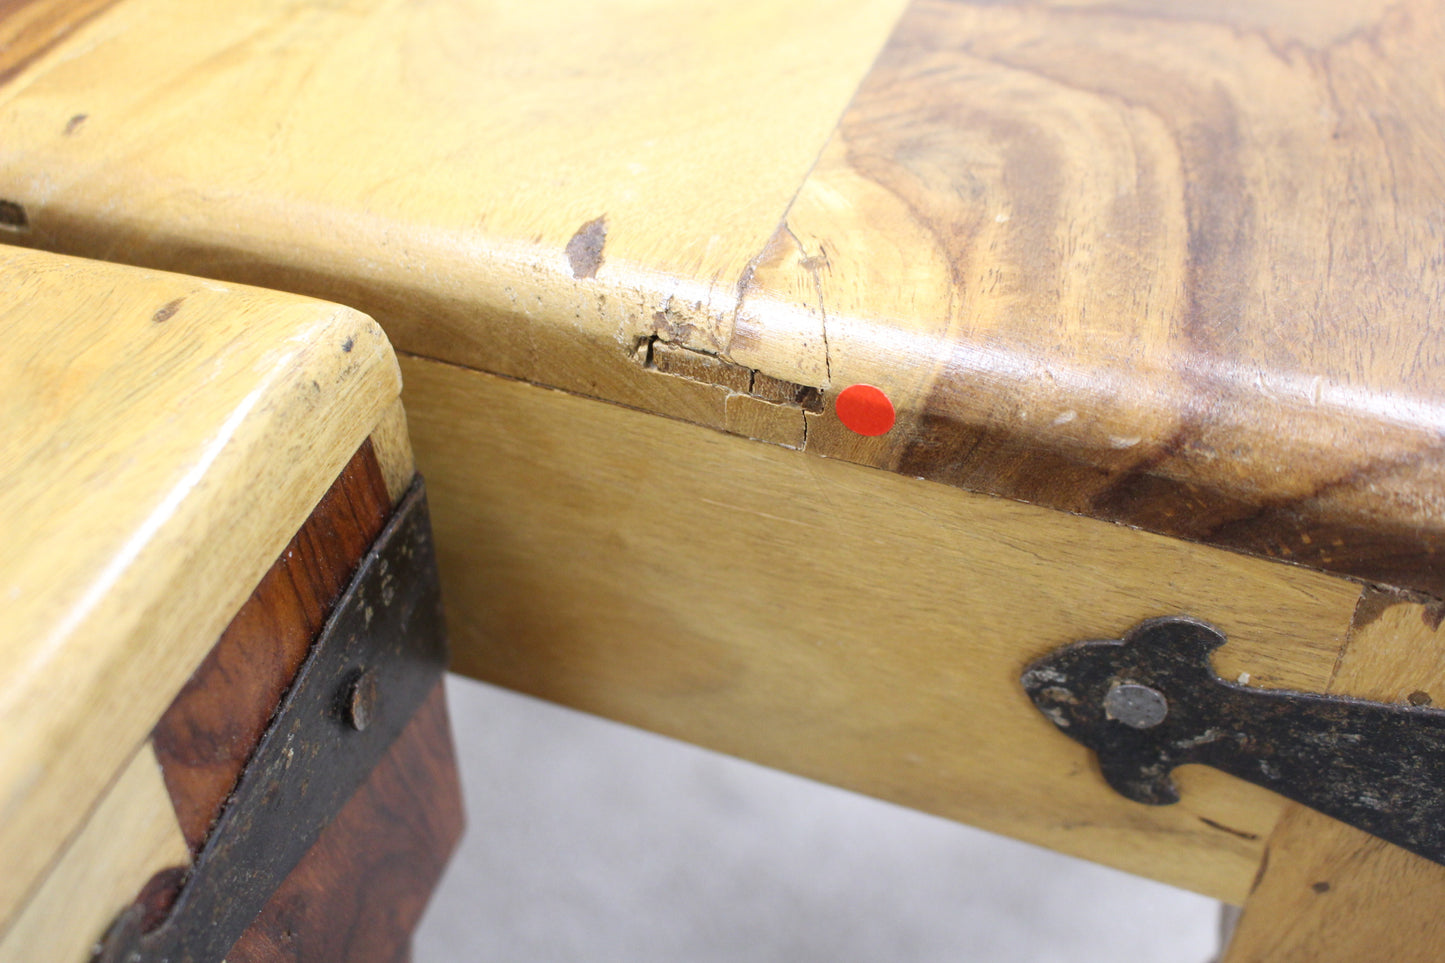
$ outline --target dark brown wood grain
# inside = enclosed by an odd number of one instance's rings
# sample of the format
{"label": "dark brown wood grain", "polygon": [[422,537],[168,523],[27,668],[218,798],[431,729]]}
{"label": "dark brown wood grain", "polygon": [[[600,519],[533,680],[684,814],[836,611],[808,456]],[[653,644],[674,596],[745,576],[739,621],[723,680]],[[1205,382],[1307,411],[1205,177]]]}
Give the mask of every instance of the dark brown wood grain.
{"label": "dark brown wood grain", "polygon": [[461,833],[464,817],[443,685],[441,680],[378,766],[279,889],[257,919],[227,956],[228,963],[310,963],[314,961],[346,961],[350,963],[405,963],[409,959],[410,937]]}
{"label": "dark brown wood grain", "polygon": [[[887,389],[901,411],[893,433],[864,442],[822,417],[809,430],[809,451],[1383,584],[1445,595],[1445,441],[1445,260],[1439,256],[1445,213],[1445,59],[1445,5],[1435,0],[1347,4],[1153,2],[1000,4],[915,0],[904,15],[779,229],[780,244],[749,279],[759,300],[817,284],[835,382],[873,381]],[[767,313],[742,311],[734,343],[758,350],[776,336]]]}
{"label": "dark brown wood grain", "polygon": [[332,607],[391,513],[391,501],[369,439],[356,453],[156,726],[153,743],[185,837],[193,852],[198,852],[285,690],[289,686]]}
{"label": "dark brown wood grain", "polygon": [[[233,963],[271,963],[336,960],[406,963],[411,934],[462,830],[463,813],[443,687],[440,681],[399,737],[226,957]],[[393,508],[370,440],[358,450],[158,724],[153,741],[187,842],[198,851],[329,613]],[[175,873],[160,875],[149,903],[162,913],[181,878]]]}
{"label": "dark brown wood grain", "polygon": [[[639,100],[634,92],[676,90],[678,75],[637,70],[631,48],[672,49],[676,35],[708,36],[695,53],[741,81],[772,69],[768,51],[790,50],[777,90],[817,40],[780,22],[756,31],[754,69],[685,18],[630,18],[606,5],[577,5],[596,29],[626,29],[591,61],[599,77],[627,79],[611,111],[535,119],[528,105],[576,100],[562,46],[518,43],[458,11],[418,21],[394,10],[275,12],[272,31],[257,35],[250,7],[232,0],[173,34],[139,26],[177,19],[165,0],[122,0],[105,21],[132,24],[137,44],[84,46],[73,35],[13,97],[0,162],[27,244],[313,294],[370,312],[401,350],[892,471],[1347,576],[1445,597],[1445,258],[1440,257],[1445,190],[1445,0],[990,2],[911,0],[894,26],[895,6],[879,5],[827,79],[855,92],[841,118],[799,98],[785,138],[764,132],[760,113]],[[646,125],[741,149],[648,153],[646,192],[623,172],[578,180],[577,143],[608,157],[637,144],[640,102]],[[827,402],[856,382],[884,388],[899,415],[888,435],[864,440],[841,426]],[[739,406],[727,381],[746,373],[755,390],[771,381],[821,393],[805,415]],[[459,103],[414,99],[412,83],[377,86],[359,111],[356,92],[377,81],[355,64],[387,63],[442,90],[489,90]],[[781,169],[806,130],[809,162],[784,189],[730,177],[746,157]],[[438,57],[459,36],[526,54],[525,69],[495,71],[489,59]],[[642,365],[650,338],[712,359]],[[340,150],[361,159],[336,178],[312,178]],[[497,199],[482,218],[453,203],[458,193]],[[18,9],[60,18],[66,4],[33,0]],[[459,157],[515,158],[516,167],[454,164]],[[286,130],[284,165],[258,148]],[[377,151],[378,131],[416,128]],[[366,56],[332,57],[340,35]],[[239,36],[265,39],[217,61]],[[123,98],[95,78],[126,75]],[[540,87],[516,98],[518,76]],[[443,465],[456,452],[422,453]]]}

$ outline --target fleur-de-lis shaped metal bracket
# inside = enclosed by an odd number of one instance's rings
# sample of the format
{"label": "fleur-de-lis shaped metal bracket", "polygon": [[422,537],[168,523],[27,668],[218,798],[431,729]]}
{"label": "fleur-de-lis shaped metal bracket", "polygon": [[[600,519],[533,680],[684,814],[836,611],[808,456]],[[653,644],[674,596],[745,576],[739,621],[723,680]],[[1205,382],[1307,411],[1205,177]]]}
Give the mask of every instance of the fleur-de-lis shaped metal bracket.
{"label": "fleur-de-lis shaped metal bracket", "polygon": [[1223,632],[1197,619],[1181,616],[1146,620],[1118,639],[1086,641],[1066,646],[1028,666],[1020,681],[1039,710],[1065,733],[1095,752],[1103,778],[1118,792],[1137,802],[1156,805],[1178,802],[1179,796],[1170,771],[1185,763],[1205,764],[1265,788],[1445,865],[1445,710],[1238,685],[1220,678],[1211,667],[1210,653],[1226,642]]}

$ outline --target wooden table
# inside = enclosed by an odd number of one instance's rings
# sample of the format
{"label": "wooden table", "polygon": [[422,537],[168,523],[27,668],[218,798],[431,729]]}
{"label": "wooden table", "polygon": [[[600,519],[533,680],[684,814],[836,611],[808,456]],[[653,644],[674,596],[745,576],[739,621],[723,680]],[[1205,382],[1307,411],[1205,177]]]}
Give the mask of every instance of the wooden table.
{"label": "wooden table", "polygon": [[[1143,618],[1184,612],[1229,633],[1214,667],[1256,685],[1398,700],[1441,690],[1442,400],[1440,227],[1445,223],[1445,4],[1177,3],[982,5],[916,0],[688,5],[633,3],[428,4],[30,0],[8,6],[0,28],[0,224],[15,243],[319,296],[371,314],[398,348],[417,459],[431,484],[456,669],[490,681],[1213,895],[1247,908],[1228,960],[1437,959],[1445,870],[1213,770],[1181,769],[1182,803],[1143,808],[1108,789],[1087,753],[1037,714],[1017,682],[1029,661],[1075,639],[1116,637]],[[887,434],[857,435],[835,415],[843,388],[878,386],[897,413]]]}

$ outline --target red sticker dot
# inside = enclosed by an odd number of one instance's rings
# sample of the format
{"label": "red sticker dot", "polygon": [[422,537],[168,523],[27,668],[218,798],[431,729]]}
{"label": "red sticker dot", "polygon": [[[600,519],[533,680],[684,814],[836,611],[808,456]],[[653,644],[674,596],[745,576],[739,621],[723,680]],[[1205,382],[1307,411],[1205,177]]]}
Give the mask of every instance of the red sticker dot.
{"label": "red sticker dot", "polygon": [[895,409],[883,391],[873,385],[857,384],[844,389],[836,398],[835,411],[841,422],[852,431],[865,436],[879,436],[889,431],[895,423]]}

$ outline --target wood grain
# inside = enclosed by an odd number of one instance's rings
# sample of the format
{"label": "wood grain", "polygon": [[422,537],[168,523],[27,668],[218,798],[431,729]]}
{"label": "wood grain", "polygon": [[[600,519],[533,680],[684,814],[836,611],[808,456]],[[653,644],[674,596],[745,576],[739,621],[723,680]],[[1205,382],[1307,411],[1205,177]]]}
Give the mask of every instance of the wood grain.
{"label": "wood grain", "polygon": [[[1445,958],[1445,868],[1297,804],[1291,804],[1268,840],[1267,854],[1223,963],[1357,963],[1376,960],[1426,963]],[[1436,609],[1384,593],[1366,591],[1330,691],[1344,695],[1402,704],[1411,698],[1445,701],[1445,638]]]}
{"label": "wood grain", "polygon": [[443,686],[441,680],[377,767],[278,890],[257,919],[227,955],[227,963],[305,963],[334,960],[350,963],[408,963],[411,936],[460,836],[464,815]]}
{"label": "wood grain", "polygon": [[1360,590],[1344,580],[767,445],[403,354],[413,438],[429,486],[455,666],[464,673],[736,755],[1235,901],[1243,901],[1283,802],[1263,790],[1196,766],[1180,771],[1184,802],[1171,808],[1131,804],[1104,784],[1088,751],[1060,735],[1024,695],[1017,678],[1028,661],[1069,641],[1116,636],[1146,616],[1185,613],[1213,620],[1230,634],[1217,667],[1230,678],[1245,670],[1265,685],[1320,689],[1327,683]]}
{"label": "wood grain", "polygon": [[0,85],[4,83],[35,59],[53,47],[117,0],[80,0],[63,4],[41,2],[37,0],[0,0]]}
{"label": "wood grain", "polygon": [[[201,849],[243,769],[336,602],[392,511],[388,479],[369,438],[352,458],[161,719],[153,737],[169,793],[192,855]],[[461,797],[441,681],[372,773],[281,886],[227,956],[230,963],[326,960],[390,962],[405,959],[413,930],[459,836],[462,823]],[[380,430],[393,470],[410,466],[404,423],[397,427],[398,404]]]}
{"label": "wood grain", "polygon": [[[862,440],[828,415],[810,416],[808,450],[1260,555],[1439,594],[1445,591],[1445,458],[1442,446],[1445,262],[1438,255],[1445,212],[1445,4],[1432,0],[1397,3],[1098,3],[974,4],[919,0],[910,7],[789,211],[772,254],[756,265],[726,353],[741,364],[773,371],[791,352],[837,387],[862,381],[885,387],[901,414],[887,437]],[[790,341],[778,312],[804,309]]]}
{"label": "wood grain", "polygon": [[[183,0],[125,0],[0,89],[0,197],[24,206],[30,226],[18,243],[324,296],[384,319],[391,340],[409,350],[726,427],[729,391],[644,369],[635,350],[654,336],[677,341],[727,325],[737,305],[739,280],[765,245],[906,0],[746,0],[725,4],[678,4],[660,0],[562,0],[482,5],[447,0],[418,7],[368,0],[312,8],[278,0],[226,0],[201,7]],[[779,439],[792,442],[802,429],[796,409]],[[60,131],[79,112],[90,118],[68,139]]]}
{"label": "wood grain", "polygon": [[369,439],[354,455],[157,723],[151,738],[191,854],[198,854],[230,793],[336,602],[389,516],[392,503]]}
{"label": "wood grain", "polygon": [[0,247],[0,328],[6,332],[0,367],[0,530],[7,536],[0,577],[5,613],[0,628],[0,842],[7,871],[0,875],[0,930],[10,919],[157,719],[400,389],[395,360],[379,328],[352,310],[270,292]]}
{"label": "wood grain", "polygon": [[[19,242],[323,295],[368,310],[409,351],[843,459],[1351,576],[1445,595],[1441,369],[1439,224],[1445,219],[1445,15],[1443,0],[1350,3],[1046,2],[1017,5],[916,0],[869,68],[902,7],[901,0],[676,6],[643,0],[409,7],[363,1],[303,10],[292,4],[121,0],[0,86],[0,197],[27,212]],[[655,340],[737,370],[823,390],[869,381],[888,389],[901,416],[889,436],[862,440],[825,411],[760,406],[749,392],[645,365]]]}
{"label": "wood grain", "polygon": [[152,876],[169,867],[188,865],[189,854],[171,805],[152,746],[144,744],[126,765],[73,840],[65,847],[44,879],[0,937],[0,963],[35,963],[41,961],[80,963],[90,958],[91,947]]}
{"label": "wood grain", "polygon": [[384,414],[371,434],[370,443],[383,477],[391,505],[396,507],[409,489],[415,477],[415,464],[408,431],[405,410],[399,398]]}

